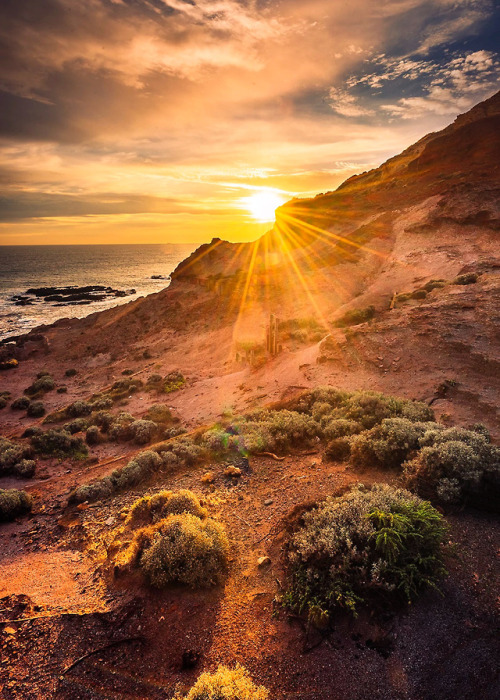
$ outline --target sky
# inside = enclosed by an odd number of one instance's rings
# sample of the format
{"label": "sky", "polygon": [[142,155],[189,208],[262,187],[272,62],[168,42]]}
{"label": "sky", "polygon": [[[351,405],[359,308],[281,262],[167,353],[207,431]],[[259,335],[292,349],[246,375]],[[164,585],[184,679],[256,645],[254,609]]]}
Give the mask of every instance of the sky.
{"label": "sky", "polygon": [[269,204],[330,191],[353,174],[375,167],[429,132],[443,128],[459,114],[497,91],[500,68],[500,9],[494,0],[69,0],[2,0],[0,7],[0,244],[201,243],[215,236],[234,241],[254,239],[270,227]]}

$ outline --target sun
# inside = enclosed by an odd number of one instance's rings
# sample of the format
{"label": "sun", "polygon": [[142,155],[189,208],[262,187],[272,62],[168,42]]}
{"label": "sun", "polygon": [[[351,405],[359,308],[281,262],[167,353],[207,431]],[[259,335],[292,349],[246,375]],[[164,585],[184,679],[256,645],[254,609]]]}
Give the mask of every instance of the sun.
{"label": "sun", "polygon": [[263,190],[242,199],[242,204],[251,214],[255,220],[262,223],[274,221],[275,217],[275,210],[287,201],[287,197],[279,193],[272,190]]}

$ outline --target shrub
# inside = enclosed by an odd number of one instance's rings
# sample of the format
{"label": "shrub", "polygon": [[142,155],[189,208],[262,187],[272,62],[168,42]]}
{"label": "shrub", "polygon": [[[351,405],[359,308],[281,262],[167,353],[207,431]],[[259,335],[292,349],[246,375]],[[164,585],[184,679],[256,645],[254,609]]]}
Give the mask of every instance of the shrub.
{"label": "shrub", "polygon": [[467,273],[457,276],[452,282],[452,284],[457,285],[467,285],[476,283],[478,279],[478,275],[475,273]]}
{"label": "shrub", "polygon": [[178,698],[175,700],[268,700],[269,696],[269,692],[262,686],[256,686],[252,681],[247,671],[242,667],[237,665],[235,669],[230,669],[224,666],[219,666],[214,673],[204,673],[200,676],[195,684],[184,698]]}
{"label": "shrub", "polygon": [[90,415],[93,410],[92,404],[87,401],[77,400],[68,406],[65,410],[66,415],[70,417],[76,418]]}
{"label": "shrub", "polygon": [[27,416],[34,418],[38,418],[45,415],[45,409],[44,405],[42,401],[34,401],[29,404],[27,411]]}
{"label": "shrub", "polygon": [[24,397],[19,397],[12,402],[11,407],[12,410],[27,410],[30,405],[31,401],[30,400],[27,396],[22,396]]}
{"label": "shrub", "polygon": [[29,446],[13,442],[5,438],[0,438],[0,476],[6,476],[11,475],[22,478],[28,478],[32,476],[35,470],[36,464],[30,458],[32,455],[32,450]]}
{"label": "shrub", "polygon": [[263,409],[247,415],[236,427],[236,431],[242,436],[247,452],[272,451],[279,451],[294,446],[307,446],[320,434],[320,428],[317,422],[310,416],[289,410],[271,410]]}
{"label": "shrub", "polygon": [[92,423],[97,426],[100,427],[103,433],[107,433],[110,429],[113,423],[115,417],[109,411],[101,410],[93,415],[92,419]]}
{"label": "shrub", "polygon": [[168,424],[172,422],[173,418],[172,414],[170,410],[166,404],[157,403],[151,405],[148,409],[144,417],[146,420],[153,421],[158,424]]}
{"label": "shrub", "polygon": [[327,421],[323,428],[323,433],[324,437],[331,440],[347,436],[351,436],[359,433],[363,430],[361,424],[355,421],[341,418],[338,418]]}
{"label": "shrub", "polygon": [[61,458],[71,456],[77,458],[82,458],[88,455],[87,447],[81,438],[74,437],[64,430],[49,430],[36,435],[31,438],[31,444],[34,450],[38,453],[45,456],[53,456]]}
{"label": "shrub", "polygon": [[182,388],[187,381],[180,371],[173,371],[166,375],[163,381],[163,385],[162,389],[164,393],[170,393],[178,390]]}
{"label": "shrub", "polygon": [[419,440],[421,449],[414,458],[404,465],[404,476],[406,485],[429,498],[434,498],[444,503],[457,503],[466,501],[474,505],[493,507],[500,505],[500,449],[489,442],[489,437],[477,432],[459,428],[428,430]]}
{"label": "shrub", "polygon": [[349,459],[351,452],[351,443],[348,437],[340,437],[332,440],[326,445],[325,453],[328,458],[335,462],[341,462]]}
{"label": "shrub", "polygon": [[22,515],[31,511],[32,503],[32,498],[28,493],[22,490],[11,489],[7,490],[0,489],[0,521],[6,522],[15,519],[17,516]]}
{"label": "shrub", "polygon": [[63,385],[61,386],[59,386],[56,390],[58,394],[64,394],[68,392],[67,386]]}
{"label": "shrub", "polygon": [[348,310],[332,324],[337,327],[342,327],[356,325],[360,324],[372,319],[375,315],[375,307],[371,305],[365,308]]}
{"label": "shrub", "polygon": [[0,395],[0,409],[2,409],[6,407],[8,402],[7,398],[3,396]]}
{"label": "shrub", "polygon": [[92,446],[100,444],[102,440],[102,436],[98,427],[98,426],[93,425],[88,428],[86,432],[85,439],[87,445]]}
{"label": "shrub", "polygon": [[113,418],[112,424],[109,430],[109,439],[115,441],[130,441],[133,437],[132,425],[134,421],[133,417],[130,413],[124,412],[120,412],[117,416]]}
{"label": "shrub", "polygon": [[410,298],[415,299],[423,299],[427,297],[427,292],[425,289],[421,288],[410,293]]}
{"label": "shrub", "polygon": [[41,434],[43,431],[41,427],[37,426],[30,426],[25,429],[25,430],[22,435],[23,438],[30,438],[35,435]]}
{"label": "shrub", "polygon": [[430,423],[415,423],[405,418],[387,418],[373,428],[354,437],[351,442],[351,461],[356,467],[376,466],[391,469],[398,469],[411,453],[419,448],[419,440],[429,427]]}
{"label": "shrub", "polygon": [[446,530],[442,517],[431,505],[408,492],[379,483],[370,489],[359,486],[339,497],[330,497],[302,516],[302,524],[291,537],[287,552],[290,586],[283,603],[300,613],[307,612],[313,621],[327,621],[332,612],[343,608],[355,613],[359,606],[366,603],[376,604],[378,596],[397,595],[410,602],[427,586],[436,587],[440,578],[444,575],[443,552]]}
{"label": "shrub", "polygon": [[72,421],[67,423],[63,426],[64,430],[68,432],[72,435],[82,431],[86,430],[89,423],[88,419],[82,418],[77,418]]}
{"label": "shrub", "polygon": [[135,444],[142,445],[149,443],[158,433],[158,427],[156,423],[150,420],[139,419],[133,422],[130,426],[131,436]]}
{"label": "shrub", "polygon": [[214,585],[220,582],[227,569],[229,545],[223,526],[211,518],[201,519],[189,513],[169,516],[155,525],[136,531],[129,553],[131,564],[139,567],[146,579],[151,585],[160,588],[173,584],[183,584],[194,588]]}
{"label": "shrub", "polygon": [[177,492],[168,491],[164,490],[156,493],[151,496],[146,496],[141,498],[134,502],[126,522],[132,527],[143,526],[154,524],[168,516],[174,514],[190,513],[198,518],[203,519],[207,517],[207,510],[203,508],[197,496],[192,492],[188,490],[181,490]]}
{"label": "shrub", "polygon": [[137,378],[126,378],[115,382],[106,396],[114,401],[118,401],[127,397],[131,394],[136,392],[143,387],[143,382]]}
{"label": "shrub", "polygon": [[65,371],[65,376],[68,377],[72,377],[76,375],[77,374],[77,370],[73,368],[70,368]]}
{"label": "shrub", "polygon": [[162,461],[159,455],[155,451],[148,450],[138,454],[131,460],[122,469],[114,470],[111,477],[115,490],[121,489],[135,485],[144,481],[148,478],[162,466]]}
{"label": "shrub", "polygon": [[92,411],[99,411],[107,409],[113,407],[113,400],[109,396],[103,395],[97,395],[92,398],[91,402],[92,406]]}
{"label": "shrub", "polygon": [[42,394],[52,390],[55,388],[55,383],[53,379],[50,374],[40,373],[37,378],[24,392],[29,396],[34,396]]}

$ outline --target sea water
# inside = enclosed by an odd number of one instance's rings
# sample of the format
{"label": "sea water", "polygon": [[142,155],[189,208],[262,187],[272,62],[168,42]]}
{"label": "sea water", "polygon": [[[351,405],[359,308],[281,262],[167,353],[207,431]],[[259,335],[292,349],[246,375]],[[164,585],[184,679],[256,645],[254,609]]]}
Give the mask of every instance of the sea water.
{"label": "sea water", "polygon": [[[181,261],[187,257],[197,246],[189,244],[138,244],[134,245],[57,245],[35,246],[0,246],[0,339],[25,332],[42,324],[49,324],[60,318],[79,317],[126,303],[139,297],[159,291],[169,285],[169,275]],[[23,294],[30,288],[40,287],[67,286],[71,285],[81,286],[92,285],[101,285],[120,290],[135,289],[136,294],[124,297],[112,297],[86,305],[62,306],[40,300],[29,306],[16,306],[11,297]],[[160,275],[163,279],[150,279],[154,275]]]}

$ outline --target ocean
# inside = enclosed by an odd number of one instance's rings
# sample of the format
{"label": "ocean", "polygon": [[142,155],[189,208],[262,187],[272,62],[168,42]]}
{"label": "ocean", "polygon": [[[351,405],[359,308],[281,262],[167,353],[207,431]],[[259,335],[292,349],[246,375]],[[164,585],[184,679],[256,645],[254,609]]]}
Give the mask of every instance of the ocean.
{"label": "ocean", "polygon": [[[184,245],[164,244],[134,245],[63,245],[31,246],[0,246],[0,339],[26,332],[35,327],[65,317],[83,317],[89,314],[116,306],[161,290],[169,284],[169,276],[179,262],[186,258],[197,246],[190,244]],[[100,285],[119,290],[135,289],[135,294],[123,297],[111,297],[85,305],[59,305],[55,302],[36,300],[31,305],[19,306],[11,299],[15,295],[22,295],[30,288],[49,287],[82,286]],[[163,279],[150,279],[154,275],[160,275]]]}

